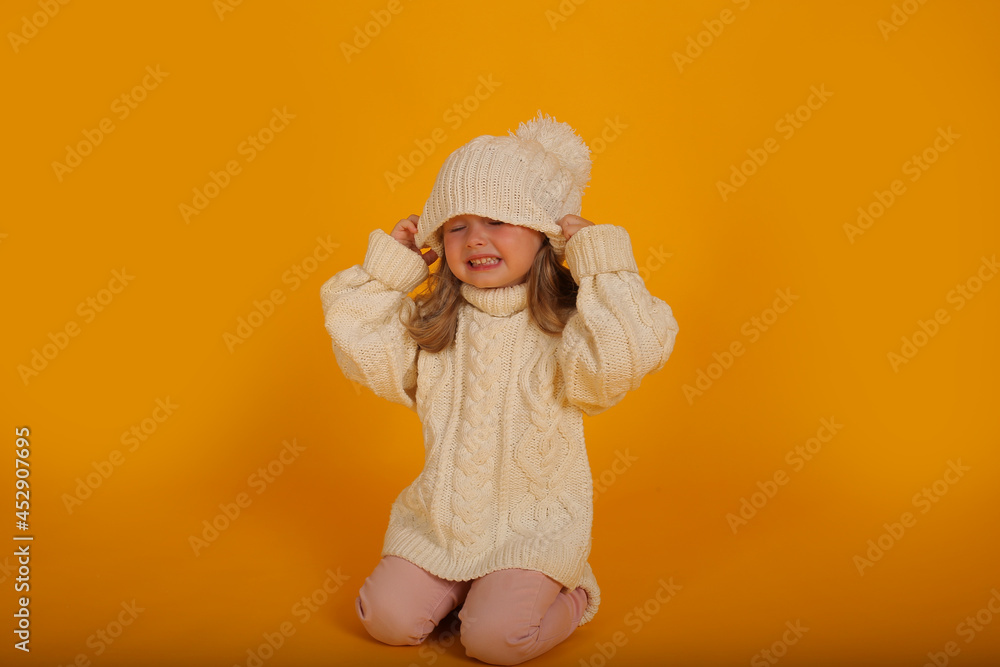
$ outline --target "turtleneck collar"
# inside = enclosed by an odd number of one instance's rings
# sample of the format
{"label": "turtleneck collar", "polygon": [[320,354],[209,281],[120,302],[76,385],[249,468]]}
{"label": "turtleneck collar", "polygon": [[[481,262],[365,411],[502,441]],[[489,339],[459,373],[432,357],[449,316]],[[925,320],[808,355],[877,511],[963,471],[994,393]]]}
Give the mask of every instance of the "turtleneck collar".
{"label": "turtleneck collar", "polygon": [[460,288],[462,295],[471,305],[479,310],[495,316],[507,316],[524,309],[527,305],[527,287],[525,282],[513,286],[492,288],[480,288],[468,283],[463,282]]}

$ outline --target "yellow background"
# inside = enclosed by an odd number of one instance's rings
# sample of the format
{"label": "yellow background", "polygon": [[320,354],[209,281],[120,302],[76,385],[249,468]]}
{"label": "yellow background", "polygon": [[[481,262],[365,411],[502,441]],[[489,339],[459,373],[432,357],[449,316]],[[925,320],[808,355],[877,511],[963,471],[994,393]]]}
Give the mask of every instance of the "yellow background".
{"label": "yellow background", "polygon": [[[242,3],[222,13],[211,0],[177,3],[69,2],[32,34],[23,21],[42,10],[37,1],[3,3],[4,169],[0,256],[4,285],[4,495],[13,499],[14,427],[31,428],[31,654],[13,650],[14,542],[0,551],[3,665],[68,665],[81,654],[95,665],[239,665],[286,621],[296,630],[264,665],[469,665],[460,644],[434,634],[424,647],[388,647],[371,640],[354,614],[353,597],[378,560],[391,501],[420,471],[423,449],[417,416],[346,381],[336,364],[322,318],[318,288],[333,274],[363,260],[368,234],[420,210],[447,153],[480,134],[505,134],[540,109],[572,125],[596,152],[582,216],[627,228],[650,292],[671,304],[681,330],[669,364],[608,413],[586,421],[591,466],[598,485],[591,560],[604,597],[597,616],[534,665],[602,664],[601,646],[625,636],[608,664],[745,665],[781,639],[788,621],[809,629],[779,660],[784,665],[921,665],[952,640],[961,651],[948,664],[985,665],[1000,662],[1000,613],[967,642],[958,625],[985,608],[1000,580],[997,351],[1000,279],[988,280],[960,310],[947,296],[1000,250],[997,198],[998,4],[990,1],[864,2],[460,2],[366,2]],[[189,540],[242,492],[253,501],[196,556]],[[844,228],[899,178],[907,189],[852,243]],[[735,534],[726,518],[780,470],[788,479]],[[894,369],[888,357],[941,308],[949,318],[911,359]],[[725,200],[717,186],[770,137],[779,148]],[[187,223],[179,209],[234,159],[241,171]],[[61,181],[53,166],[107,117],[115,126]],[[907,510],[916,522],[861,574],[855,561]],[[225,337],[276,289],[283,299],[245,341],[229,346]],[[799,471],[785,455],[816,435],[825,417],[843,426]],[[915,182],[903,165],[932,145],[940,127],[959,136]],[[738,340],[744,351],[693,401],[682,391]],[[295,115],[250,162],[239,146],[269,124],[274,108]],[[305,449],[262,490],[249,480],[292,440]],[[950,460],[968,468],[924,514],[912,498],[944,477]],[[437,130],[444,139],[393,189],[385,177]],[[785,288],[799,298],[754,341],[748,330]],[[80,328],[36,375],[20,371],[72,321]],[[292,610],[324,585],[328,570],[347,578],[305,621]],[[123,119],[114,101],[141,85],[149,67],[166,74]],[[118,450],[118,464],[87,498],[67,507],[68,496]],[[133,600],[142,610],[110,645],[96,640]],[[343,51],[376,15],[392,19],[353,54]],[[662,608],[649,602],[670,578],[683,588]],[[808,119],[788,138],[775,125],[795,110]],[[150,431],[132,452],[121,436],[144,422]],[[880,27],[905,5],[914,12],[885,35]],[[133,277],[117,294],[104,290],[121,269]],[[79,303],[112,297],[89,321]],[[634,608],[657,609],[636,632]],[[813,85],[831,96],[806,109]],[[314,269],[298,283],[288,278],[297,265]],[[13,535],[13,502],[8,499],[4,532]],[[178,406],[160,422],[157,399]],[[696,54],[679,68],[675,53]],[[325,255],[317,238],[337,246]]]}

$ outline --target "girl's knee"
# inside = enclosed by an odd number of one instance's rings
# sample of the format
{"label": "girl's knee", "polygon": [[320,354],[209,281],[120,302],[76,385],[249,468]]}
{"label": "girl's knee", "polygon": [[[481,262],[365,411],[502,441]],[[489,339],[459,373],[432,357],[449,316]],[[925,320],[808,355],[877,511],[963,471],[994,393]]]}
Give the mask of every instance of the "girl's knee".
{"label": "girl's knee", "polygon": [[401,605],[391,600],[381,601],[377,598],[372,599],[363,591],[355,599],[355,612],[368,633],[375,639],[385,644],[397,646],[420,644],[430,632],[425,630],[426,621],[409,612]]}
{"label": "girl's knee", "polygon": [[531,659],[551,649],[569,637],[575,630],[583,613],[587,598],[584,589],[578,588],[566,599],[561,599],[551,607],[539,623],[529,622],[528,617],[512,614],[502,606],[475,604],[465,608],[460,612],[461,628],[460,638],[468,656],[494,665],[516,665]]}
{"label": "girl's knee", "polygon": [[516,665],[531,658],[536,641],[537,628],[520,630],[512,629],[500,619],[481,619],[472,622],[467,618],[463,618],[461,627],[460,638],[468,656],[494,665]]}

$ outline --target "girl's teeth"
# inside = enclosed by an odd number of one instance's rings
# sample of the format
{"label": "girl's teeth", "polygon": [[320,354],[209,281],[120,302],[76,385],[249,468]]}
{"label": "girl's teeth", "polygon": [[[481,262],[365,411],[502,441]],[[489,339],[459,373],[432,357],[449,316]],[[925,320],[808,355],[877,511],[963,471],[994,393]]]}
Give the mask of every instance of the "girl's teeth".
{"label": "girl's teeth", "polygon": [[475,266],[488,265],[498,263],[499,259],[491,259],[489,260],[473,260],[472,263]]}

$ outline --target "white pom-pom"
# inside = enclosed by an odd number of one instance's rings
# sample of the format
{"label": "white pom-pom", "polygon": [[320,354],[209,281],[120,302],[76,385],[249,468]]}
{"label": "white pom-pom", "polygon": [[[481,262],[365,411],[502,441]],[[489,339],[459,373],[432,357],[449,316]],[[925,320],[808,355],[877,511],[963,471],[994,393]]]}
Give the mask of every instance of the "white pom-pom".
{"label": "white pom-pom", "polygon": [[582,190],[590,180],[591,163],[590,150],[582,138],[577,135],[569,124],[557,121],[539,110],[536,118],[520,123],[516,133],[509,132],[510,135],[522,140],[536,141],[542,145],[546,151],[555,155],[561,164],[571,175],[574,186]]}

